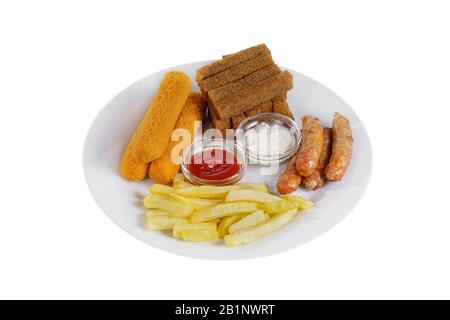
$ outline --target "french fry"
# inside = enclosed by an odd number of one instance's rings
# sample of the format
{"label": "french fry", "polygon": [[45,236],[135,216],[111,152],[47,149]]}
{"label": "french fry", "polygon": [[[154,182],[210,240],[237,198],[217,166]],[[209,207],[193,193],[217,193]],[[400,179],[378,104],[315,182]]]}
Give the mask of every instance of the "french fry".
{"label": "french fry", "polygon": [[267,203],[276,202],[282,200],[281,198],[271,194],[259,191],[243,189],[239,190],[231,190],[225,198],[225,202],[232,202],[247,201],[261,203]]}
{"label": "french fry", "polygon": [[311,209],[314,207],[314,203],[311,201],[306,199],[299,196],[293,195],[285,195],[281,197],[297,205],[298,210],[303,211]]}
{"label": "french fry", "polygon": [[217,225],[223,220],[221,218],[217,218],[215,219],[207,221],[210,223],[213,223]]}
{"label": "french fry", "polygon": [[258,205],[259,209],[260,209],[269,214],[279,214],[288,211],[288,210],[297,209],[297,205],[294,203],[287,200],[281,200],[275,202],[260,204]]}
{"label": "french fry", "polygon": [[192,207],[194,210],[198,210],[213,206],[221,202],[219,201],[221,200],[214,199],[210,199],[190,198],[181,196],[175,193],[171,193],[170,192],[169,197],[179,202]]}
{"label": "french fry", "polygon": [[250,227],[254,226],[266,220],[266,215],[261,209],[250,214],[231,225],[229,227],[229,233],[231,234],[240,230],[246,229]]}
{"label": "french fry", "polygon": [[194,186],[192,187],[177,189],[173,189],[173,192],[186,197],[194,197],[210,199],[224,199],[231,190],[239,188],[236,186]]}
{"label": "french fry", "polygon": [[184,241],[199,242],[205,242],[209,241],[218,240],[220,237],[219,233],[215,230],[214,231],[210,230],[185,230],[181,232],[181,236]]}
{"label": "french fry", "polygon": [[229,233],[229,226],[236,222],[240,219],[240,216],[238,215],[232,215],[234,216],[230,216],[224,217],[218,226],[218,229],[217,229],[221,237],[223,237]]}
{"label": "french fry", "polygon": [[157,216],[170,216],[171,214],[171,213],[167,211],[161,210],[151,209],[153,210],[148,210],[146,214],[146,217]]}
{"label": "french fry", "polygon": [[145,208],[150,209],[155,209],[164,210],[170,212],[172,216],[177,217],[186,217],[190,216],[194,209],[189,206],[170,199],[169,197],[157,195],[151,195],[143,198],[143,204]]}
{"label": "french fry", "polygon": [[227,203],[221,204],[201,210],[194,212],[191,217],[191,222],[196,223],[203,222],[232,215],[239,214],[244,214],[253,212],[258,210],[257,204],[248,202],[237,202],[233,203]]}
{"label": "french fry", "polygon": [[177,180],[178,181],[186,181],[186,176],[185,178],[184,174],[179,172],[180,173],[177,173],[173,179],[174,179],[173,181]]}
{"label": "french fry", "polygon": [[182,238],[182,232],[186,230],[205,230],[216,231],[217,229],[217,225],[213,223],[203,223],[195,224],[185,223],[181,223],[179,224],[175,224],[173,227],[173,236],[176,238]]}
{"label": "french fry", "polygon": [[192,187],[194,186],[190,183],[185,181],[179,180],[175,181],[174,179],[173,187],[177,189],[191,187]]}
{"label": "french fry", "polygon": [[278,229],[282,227],[291,221],[295,217],[297,210],[293,209],[285,212],[281,214],[277,215],[266,221],[262,223],[252,227],[229,234],[224,237],[225,244],[229,246],[235,246],[247,243],[262,237],[273,232]]}
{"label": "french fry", "polygon": [[161,231],[172,230],[174,226],[174,225],[182,223],[187,223],[187,220],[182,218],[167,216],[149,216],[151,217],[147,217],[146,226],[147,230],[157,230]]}
{"label": "french fry", "polygon": [[245,183],[244,183],[239,183],[235,185],[237,186],[241,189],[247,189],[264,192],[268,193],[270,192],[269,189],[266,184]]}
{"label": "french fry", "polygon": [[167,195],[174,192],[172,187],[160,184],[154,184],[154,185],[149,188],[151,189],[149,189],[152,194],[163,195]]}

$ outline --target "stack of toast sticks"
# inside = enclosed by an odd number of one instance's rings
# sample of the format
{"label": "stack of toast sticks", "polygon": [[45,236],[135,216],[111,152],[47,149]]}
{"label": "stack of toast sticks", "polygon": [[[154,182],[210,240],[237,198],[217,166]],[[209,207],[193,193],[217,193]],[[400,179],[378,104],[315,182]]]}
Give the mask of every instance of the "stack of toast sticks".
{"label": "stack of toast sticks", "polygon": [[294,119],[287,102],[287,92],[293,88],[292,74],[287,71],[283,71],[274,63],[270,51],[264,43],[223,57],[222,59],[207,65],[197,70],[196,79],[204,98],[208,101],[210,119],[214,127],[225,133],[226,129],[236,129],[242,120],[258,113],[267,112],[274,112],[282,114]]}

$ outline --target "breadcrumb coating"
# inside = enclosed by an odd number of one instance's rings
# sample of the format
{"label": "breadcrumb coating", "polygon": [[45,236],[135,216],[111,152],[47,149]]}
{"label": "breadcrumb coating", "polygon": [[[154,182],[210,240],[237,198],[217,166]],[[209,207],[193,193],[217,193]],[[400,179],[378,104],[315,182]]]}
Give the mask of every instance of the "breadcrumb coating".
{"label": "breadcrumb coating", "polygon": [[198,127],[195,126],[197,121],[201,121],[205,116],[206,106],[206,102],[202,97],[200,93],[196,93],[192,92],[189,96],[176,123],[174,130],[179,129],[184,129],[188,130],[190,137],[189,141],[185,141],[183,136],[178,140],[174,141],[170,141],[162,156],[152,162],[148,171],[148,175],[155,183],[166,184],[170,184],[174,176],[179,172],[180,164],[174,163],[172,160],[172,153],[174,149],[179,143],[183,143],[183,147],[180,151],[180,154],[178,155],[179,163],[181,163],[182,154],[185,149],[192,141],[195,136]]}
{"label": "breadcrumb coating", "polygon": [[131,147],[135,142],[135,135],[133,135],[131,141],[127,147],[121,162],[120,168],[122,175],[126,178],[131,181],[141,181],[146,177],[149,166],[149,164],[140,162],[135,159],[131,151]]}
{"label": "breadcrumb coating", "polygon": [[161,83],[158,91],[147,111],[135,134],[136,137],[131,147],[132,154],[136,160],[142,163],[148,163],[160,157],[164,152],[169,142],[173,129],[190,92],[192,84],[188,76],[184,73],[180,71],[173,71],[166,73]]}

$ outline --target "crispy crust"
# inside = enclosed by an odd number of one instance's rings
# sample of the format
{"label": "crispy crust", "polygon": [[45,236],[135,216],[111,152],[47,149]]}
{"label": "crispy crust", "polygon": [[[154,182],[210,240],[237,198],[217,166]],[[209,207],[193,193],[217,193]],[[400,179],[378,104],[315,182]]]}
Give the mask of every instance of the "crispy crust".
{"label": "crispy crust", "polygon": [[302,119],[303,128],[302,129],[302,138],[301,143],[298,154],[296,164],[297,172],[304,177],[307,177],[313,174],[316,169],[318,165],[324,142],[323,131],[319,119],[313,116],[304,116]]}
{"label": "crispy crust", "polygon": [[254,106],[271,99],[293,88],[293,82],[292,75],[288,71],[284,71],[264,80],[250,86],[232,95],[228,96],[214,104],[213,107],[218,115],[222,119],[227,119],[246,111]]}
{"label": "crispy crust", "polygon": [[131,146],[135,143],[135,136],[134,134],[127,148],[122,159],[120,168],[122,175],[126,178],[131,181],[141,181],[146,177],[148,168],[149,168],[149,164],[136,161],[132,154],[131,150]]}
{"label": "crispy crust", "polygon": [[191,137],[188,141],[184,141],[184,136],[181,137],[181,142],[179,140],[175,141],[170,141],[162,156],[152,162],[148,171],[148,175],[155,183],[166,184],[170,184],[173,178],[178,172],[180,168],[180,164],[174,163],[172,160],[172,154],[173,150],[179,143],[183,144],[183,148],[180,150],[179,159],[181,159],[182,153],[184,150],[192,141],[198,128],[195,125],[197,121],[201,121],[205,116],[206,106],[206,102],[202,97],[200,93],[191,93],[188,98],[178,119],[174,129],[187,129]]}
{"label": "crispy crust", "polygon": [[158,92],[149,107],[135,134],[136,136],[131,147],[131,150],[134,158],[141,163],[149,163],[162,155],[168,144],[175,124],[187,99],[191,89],[192,84],[189,78],[185,73],[177,71],[167,72],[161,83]]}
{"label": "crispy crust", "polygon": [[277,184],[277,189],[280,194],[288,194],[296,191],[298,187],[302,181],[302,177],[297,174],[296,165],[296,160],[297,154],[294,154],[291,158],[288,163],[285,171],[279,178]]}
{"label": "crispy crust", "polygon": [[328,180],[333,181],[340,181],[344,175],[349,165],[352,153],[352,147],[353,141],[351,127],[348,119],[336,112],[333,119],[332,130],[333,139],[332,146],[332,152],[330,160],[325,170],[325,173]]}
{"label": "crispy crust", "polygon": [[331,137],[332,133],[330,128],[323,128],[324,142],[318,165],[316,169],[313,174],[308,177],[304,178],[302,182],[303,187],[308,190],[315,190],[323,186],[326,180],[326,177],[324,173],[324,170],[328,163],[331,155]]}
{"label": "crispy crust", "polygon": [[276,74],[281,72],[280,68],[277,65],[273,64],[261,69],[256,71],[246,76],[240,80],[227,84],[209,91],[208,96],[209,99],[213,104],[229,95],[234,94],[253,84],[266,79]]}
{"label": "crispy crust", "polygon": [[203,95],[207,94],[210,90],[218,88],[225,85],[241,79],[246,76],[256,71],[266,67],[274,63],[274,62],[270,54],[263,54],[242,63],[234,66],[224,71],[204,80],[200,81],[199,86],[201,89]]}
{"label": "crispy crust", "polygon": [[226,55],[222,59],[202,67],[197,70],[196,81],[199,82],[207,78],[224,71],[234,66],[251,59],[263,54],[270,55],[270,51],[265,44],[261,44],[256,46],[243,50],[233,54]]}
{"label": "crispy crust", "polygon": [[289,117],[290,118],[295,121],[294,115],[291,111],[287,102],[287,98],[286,94],[283,94],[272,99],[273,105],[273,112],[277,113],[282,114]]}

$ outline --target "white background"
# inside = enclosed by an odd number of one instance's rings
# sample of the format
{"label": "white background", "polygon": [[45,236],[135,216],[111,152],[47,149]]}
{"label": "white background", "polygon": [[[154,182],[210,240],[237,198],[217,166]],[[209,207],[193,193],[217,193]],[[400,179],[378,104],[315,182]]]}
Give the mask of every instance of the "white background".
{"label": "white background", "polygon": [[[0,186],[0,298],[143,298],[152,299],[253,298],[450,298],[449,122],[450,50],[449,40],[450,14],[448,1],[101,1],[6,1],[0,3],[0,136],[2,148]],[[322,82],[348,102],[365,122],[373,143],[374,171],[366,195],[349,217],[325,235],[293,251],[262,259],[233,262],[202,261],[179,257],[149,247],[123,232],[102,213],[90,195],[83,176],[81,157],[85,135],[95,116],[116,93],[137,80],[161,69],[193,61],[212,59],[263,42],[269,45],[277,62]]]}

